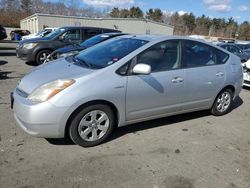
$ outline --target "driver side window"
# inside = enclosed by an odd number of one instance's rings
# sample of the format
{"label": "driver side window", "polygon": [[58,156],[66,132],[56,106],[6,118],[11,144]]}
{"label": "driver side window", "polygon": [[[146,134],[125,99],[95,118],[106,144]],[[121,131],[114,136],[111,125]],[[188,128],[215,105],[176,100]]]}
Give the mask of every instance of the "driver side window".
{"label": "driver side window", "polygon": [[181,68],[181,63],[180,52],[181,44],[179,40],[168,40],[154,45],[141,53],[137,56],[137,64],[147,64],[151,66],[151,71],[153,72],[157,72],[171,70]]}
{"label": "driver side window", "polygon": [[76,41],[80,41],[80,29],[74,29],[70,30],[64,33],[63,36],[65,40],[73,41],[78,42]]}

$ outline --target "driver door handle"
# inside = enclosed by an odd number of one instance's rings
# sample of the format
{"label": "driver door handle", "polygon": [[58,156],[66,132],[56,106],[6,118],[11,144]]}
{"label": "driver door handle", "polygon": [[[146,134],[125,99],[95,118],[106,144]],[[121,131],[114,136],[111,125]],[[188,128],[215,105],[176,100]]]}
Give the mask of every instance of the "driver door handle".
{"label": "driver door handle", "polygon": [[172,78],[172,83],[180,83],[184,81],[184,79],[178,76],[176,77],[173,79]]}
{"label": "driver door handle", "polygon": [[218,77],[223,77],[224,75],[224,73],[222,72],[217,72],[216,75]]}

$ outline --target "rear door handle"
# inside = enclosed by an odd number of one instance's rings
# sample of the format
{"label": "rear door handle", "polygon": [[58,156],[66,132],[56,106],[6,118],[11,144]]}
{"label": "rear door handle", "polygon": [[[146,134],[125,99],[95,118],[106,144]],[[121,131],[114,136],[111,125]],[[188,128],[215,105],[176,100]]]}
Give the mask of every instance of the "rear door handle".
{"label": "rear door handle", "polygon": [[224,75],[224,73],[222,72],[217,72],[216,75],[218,77],[223,77]]}
{"label": "rear door handle", "polygon": [[172,83],[179,83],[184,81],[184,79],[180,77],[174,77],[176,78],[172,79]]}

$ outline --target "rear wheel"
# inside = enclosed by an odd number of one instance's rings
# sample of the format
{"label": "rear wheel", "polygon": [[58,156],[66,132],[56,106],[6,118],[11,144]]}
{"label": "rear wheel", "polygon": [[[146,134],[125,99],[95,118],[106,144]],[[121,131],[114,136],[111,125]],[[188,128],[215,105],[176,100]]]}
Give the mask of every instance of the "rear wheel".
{"label": "rear wheel", "polygon": [[230,111],[233,100],[233,92],[229,89],[224,89],[224,90],[220,92],[218,96],[216,97],[215,101],[211,110],[211,113],[216,116],[220,116],[226,114]]}
{"label": "rear wheel", "polygon": [[101,104],[95,104],[97,105],[92,105],[85,108],[84,108],[74,116],[72,121],[71,122],[69,130],[69,134],[74,143],[84,147],[89,147],[97,145],[105,141],[112,132],[115,124],[113,111],[112,110],[109,106]]}
{"label": "rear wheel", "polygon": [[39,52],[38,53],[36,57],[36,62],[38,65],[48,62],[48,57],[52,52],[49,50],[43,50]]}

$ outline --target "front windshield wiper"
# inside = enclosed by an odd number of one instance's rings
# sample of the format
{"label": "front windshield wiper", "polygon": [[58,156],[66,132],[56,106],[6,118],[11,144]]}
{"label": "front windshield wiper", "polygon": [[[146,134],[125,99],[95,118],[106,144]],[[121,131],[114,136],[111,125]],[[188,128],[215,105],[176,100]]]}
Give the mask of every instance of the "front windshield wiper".
{"label": "front windshield wiper", "polygon": [[73,60],[74,62],[82,65],[83,64],[87,67],[92,68],[92,66],[88,63],[85,61],[74,56],[73,55]]}

